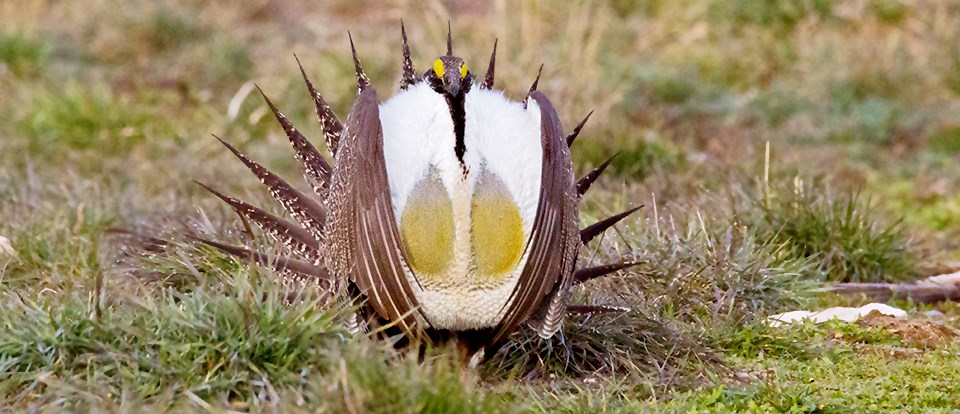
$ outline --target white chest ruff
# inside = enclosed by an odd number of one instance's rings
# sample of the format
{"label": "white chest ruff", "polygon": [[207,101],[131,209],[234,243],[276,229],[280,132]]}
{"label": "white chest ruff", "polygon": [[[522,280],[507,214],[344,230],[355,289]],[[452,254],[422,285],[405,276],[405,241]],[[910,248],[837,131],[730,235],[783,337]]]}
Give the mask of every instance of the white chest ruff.
{"label": "white chest ruff", "polygon": [[[540,138],[540,110],[533,101],[526,108],[520,103],[509,101],[499,92],[476,88],[466,95],[463,163],[454,155],[455,138],[452,118],[445,99],[421,82],[381,104],[380,118],[383,126],[385,162],[395,216],[399,224],[411,192],[428,173],[437,175],[448,195],[453,219],[453,252],[449,267],[441,276],[428,278],[418,277],[408,267],[407,279],[420,305],[420,310],[433,327],[441,329],[474,329],[494,326],[501,320],[527,258],[525,246],[532,228],[539,199],[542,153]],[[516,205],[522,224],[524,252],[516,266],[502,277],[490,281],[477,274],[477,267],[472,259],[471,224],[475,193],[480,175],[496,177]]]}

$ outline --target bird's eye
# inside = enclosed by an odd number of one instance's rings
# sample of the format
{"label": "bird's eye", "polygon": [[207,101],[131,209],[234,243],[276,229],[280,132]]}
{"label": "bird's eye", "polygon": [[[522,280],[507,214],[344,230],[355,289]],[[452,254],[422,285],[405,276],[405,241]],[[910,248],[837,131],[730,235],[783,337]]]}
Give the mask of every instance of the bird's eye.
{"label": "bird's eye", "polygon": [[444,66],[443,62],[439,59],[438,59],[434,61],[433,67],[434,71],[437,76],[442,78],[444,75]]}
{"label": "bird's eye", "polygon": [[468,72],[468,68],[466,64],[462,64],[460,69],[461,78],[465,78]]}

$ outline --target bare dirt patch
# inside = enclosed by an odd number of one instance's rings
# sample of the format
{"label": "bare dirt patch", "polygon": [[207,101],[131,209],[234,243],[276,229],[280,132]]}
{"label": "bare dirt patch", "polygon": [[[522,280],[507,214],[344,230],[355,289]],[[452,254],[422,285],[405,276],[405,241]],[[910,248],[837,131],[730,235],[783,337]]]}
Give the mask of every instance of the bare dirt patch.
{"label": "bare dirt patch", "polygon": [[944,325],[938,321],[926,319],[916,319],[898,318],[886,315],[873,311],[861,319],[860,324],[865,327],[880,328],[899,337],[905,346],[921,349],[932,349],[942,346],[960,335],[960,331]]}

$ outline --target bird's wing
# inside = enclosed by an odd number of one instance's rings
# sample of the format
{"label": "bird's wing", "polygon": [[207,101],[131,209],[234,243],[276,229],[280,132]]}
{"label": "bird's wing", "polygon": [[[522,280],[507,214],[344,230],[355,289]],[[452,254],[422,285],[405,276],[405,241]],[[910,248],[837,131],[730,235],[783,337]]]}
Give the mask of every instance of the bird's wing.
{"label": "bird's wing", "polygon": [[418,304],[406,275],[407,261],[404,255],[391,201],[383,151],[383,136],[376,93],[372,86],[362,90],[348,117],[345,133],[340,144],[331,189],[331,218],[327,223],[330,236],[326,241],[333,269],[349,269],[349,278],[381,317],[394,322],[410,337],[418,337],[425,323],[417,310]]}
{"label": "bird's wing", "polygon": [[528,99],[535,100],[541,112],[541,142],[543,154],[540,195],[536,215],[526,249],[527,259],[504,316],[495,330],[491,345],[495,346],[501,343],[523,322],[535,316],[543,318],[534,324],[541,337],[549,337],[558,329],[565,310],[566,294],[572,283],[572,268],[579,242],[576,192],[569,150],[565,143],[560,122],[556,111],[544,95],[537,91],[532,91]]}

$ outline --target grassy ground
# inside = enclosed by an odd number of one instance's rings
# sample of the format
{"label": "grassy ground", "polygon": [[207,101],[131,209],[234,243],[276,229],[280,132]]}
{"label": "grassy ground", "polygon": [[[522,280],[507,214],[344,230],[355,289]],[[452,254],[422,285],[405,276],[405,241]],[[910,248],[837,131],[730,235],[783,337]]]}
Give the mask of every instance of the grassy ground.
{"label": "grassy ground", "polygon": [[[821,307],[858,301],[814,294],[825,281],[902,281],[928,275],[960,255],[960,45],[960,1],[824,0],[533,2],[405,2],[339,1],[299,5],[261,0],[229,6],[190,1],[98,2],[0,2],[0,234],[13,248],[0,248],[0,400],[8,409],[49,411],[210,410],[374,412],[905,411],[957,408],[960,342],[951,340],[960,312],[953,304],[937,307],[944,315],[905,328],[865,323],[771,328],[761,323],[763,316],[799,306]],[[346,31],[351,29],[365,67],[384,97],[399,84],[399,18],[405,19],[416,65],[423,69],[443,48],[447,19],[453,22],[456,49],[476,72],[483,72],[494,39],[499,37],[497,81],[512,97],[523,97],[540,63],[546,63],[540,88],[554,101],[568,129],[592,108],[597,111],[573,149],[578,171],[585,171],[619,150],[610,173],[592,189],[582,215],[585,224],[632,205],[646,204],[641,214],[587,249],[582,260],[595,264],[623,256],[645,263],[612,279],[578,288],[575,302],[629,305],[630,313],[570,318],[561,336],[545,342],[523,332],[478,370],[463,370],[445,349],[429,350],[424,363],[340,328],[346,309],[321,309],[309,301],[286,305],[287,288],[273,284],[275,274],[183,242],[152,255],[140,243],[108,232],[117,227],[138,229],[176,240],[187,231],[244,244],[244,228],[231,212],[192,183],[193,178],[272,207],[265,190],[208,135],[215,132],[290,179],[299,175],[286,139],[249,83],[258,83],[307,136],[320,137],[293,53],[339,114],[345,114],[355,91]],[[916,313],[930,308],[897,303]],[[945,326],[942,336],[922,334]]]}

